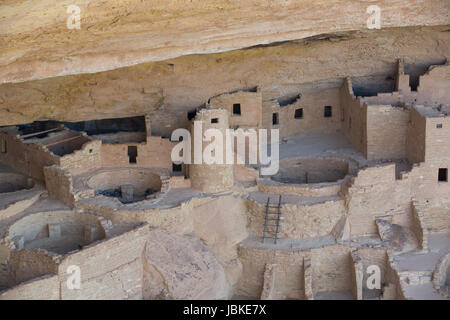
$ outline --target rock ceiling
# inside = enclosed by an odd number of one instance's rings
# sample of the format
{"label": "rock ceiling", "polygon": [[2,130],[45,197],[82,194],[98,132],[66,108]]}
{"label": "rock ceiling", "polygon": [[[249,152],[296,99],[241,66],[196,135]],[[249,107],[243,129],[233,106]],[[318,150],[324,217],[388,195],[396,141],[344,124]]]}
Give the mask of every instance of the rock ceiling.
{"label": "rock ceiling", "polygon": [[[449,24],[450,1],[446,0],[380,0],[376,1],[362,0],[150,0],[94,0],[41,0],[37,1],[17,0],[1,0],[0,5],[0,83],[26,81],[57,76],[104,71],[147,62],[164,60],[194,53],[214,53],[280,41],[299,39],[320,34],[366,29],[368,16],[366,10],[369,5],[378,5],[381,10],[381,28],[412,26],[433,26]],[[80,29],[68,29],[66,23],[68,19],[67,7],[76,4],[80,9]]]}

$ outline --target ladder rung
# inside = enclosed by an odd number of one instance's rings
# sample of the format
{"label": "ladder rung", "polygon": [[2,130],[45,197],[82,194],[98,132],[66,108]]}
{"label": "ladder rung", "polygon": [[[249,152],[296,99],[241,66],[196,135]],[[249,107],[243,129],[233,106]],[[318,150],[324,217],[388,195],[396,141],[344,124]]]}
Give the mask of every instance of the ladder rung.
{"label": "ladder rung", "polygon": [[[280,224],[280,220],[284,220],[284,217],[281,217],[281,194],[278,200],[279,200],[277,205],[270,205],[270,197],[268,197],[266,205],[266,209],[264,226],[263,233],[263,243],[267,239],[273,239],[274,244],[276,244],[278,239],[279,230]],[[269,223],[270,220],[276,221],[273,223]],[[269,234],[270,236],[266,235]],[[269,217],[272,216],[272,218]]]}

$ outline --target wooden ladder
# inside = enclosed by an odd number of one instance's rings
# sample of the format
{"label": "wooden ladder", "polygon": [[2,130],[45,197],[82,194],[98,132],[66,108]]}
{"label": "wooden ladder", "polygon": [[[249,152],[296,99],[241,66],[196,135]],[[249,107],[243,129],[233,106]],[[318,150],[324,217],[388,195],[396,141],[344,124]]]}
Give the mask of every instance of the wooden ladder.
{"label": "wooden ladder", "polygon": [[[266,205],[266,209],[264,226],[263,237],[263,242],[264,244],[266,239],[273,239],[275,244],[277,243],[280,223],[281,217],[281,200],[282,196],[280,194],[278,204],[277,206],[270,205],[270,197],[268,197]],[[270,209],[276,209],[275,212]]]}

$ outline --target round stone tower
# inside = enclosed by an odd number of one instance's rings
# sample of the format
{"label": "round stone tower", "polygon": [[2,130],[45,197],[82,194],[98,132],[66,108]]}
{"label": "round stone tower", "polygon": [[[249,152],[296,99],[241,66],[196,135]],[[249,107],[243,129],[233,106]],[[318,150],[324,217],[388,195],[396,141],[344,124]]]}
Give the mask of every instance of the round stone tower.
{"label": "round stone tower", "polygon": [[[233,173],[233,165],[226,164],[226,131],[229,127],[229,118],[228,111],[224,109],[202,109],[197,112],[191,127],[192,151],[192,163],[189,167],[189,174],[192,188],[208,193],[216,193],[226,191],[232,188],[234,182]],[[213,145],[221,146],[210,154],[214,157],[222,159],[222,164],[211,164],[205,163],[204,151],[208,152],[213,149]],[[222,142],[214,143],[216,136],[213,138],[208,137],[208,133],[214,134],[214,131],[206,131],[209,129],[216,129],[222,133]],[[199,163],[199,157],[200,150],[202,155],[202,164]],[[204,141],[205,137],[211,139],[210,141]],[[195,153],[197,153],[197,159],[195,159]],[[223,157],[220,157],[221,150]]]}

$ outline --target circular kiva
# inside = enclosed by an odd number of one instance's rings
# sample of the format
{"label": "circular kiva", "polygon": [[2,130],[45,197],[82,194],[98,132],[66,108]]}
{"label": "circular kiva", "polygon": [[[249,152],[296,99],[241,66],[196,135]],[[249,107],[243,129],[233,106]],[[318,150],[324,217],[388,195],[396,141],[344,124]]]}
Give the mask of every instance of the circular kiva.
{"label": "circular kiva", "polygon": [[42,249],[59,254],[64,254],[74,250],[78,250],[91,243],[105,238],[105,231],[97,216],[71,211],[54,211],[52,212],[42,212],[29,215],[17,221],[9,227],[7,237],[14,242],[17,250],[26,249]]}
{"label": "circular kiva", "polygon": [[159,175],[149,170],[143,169],[136,169],[128,168],[118,170],[104,171],[96,174],[89,178],[87,184],[90,188],[95,190],[97,195],[98,194],[111,197],[117,197],[121,202],[126,203],[134,202],[143,200],[151,194],[161,191],[162,181]]}

